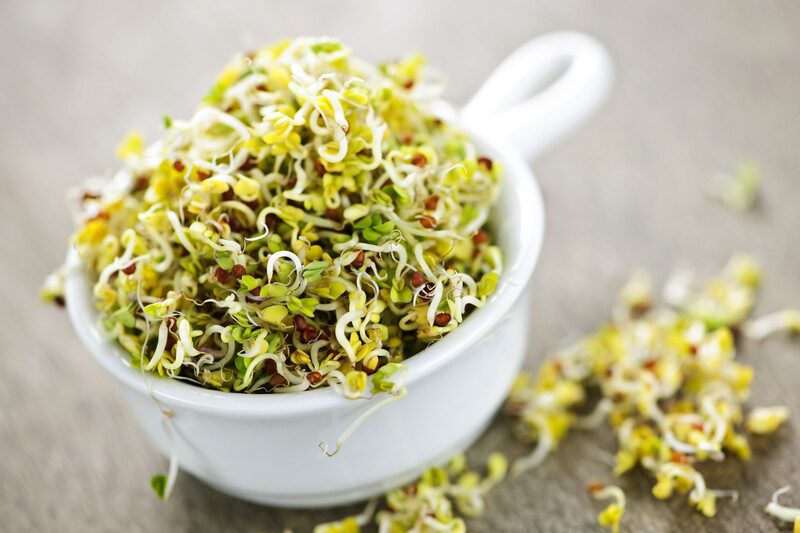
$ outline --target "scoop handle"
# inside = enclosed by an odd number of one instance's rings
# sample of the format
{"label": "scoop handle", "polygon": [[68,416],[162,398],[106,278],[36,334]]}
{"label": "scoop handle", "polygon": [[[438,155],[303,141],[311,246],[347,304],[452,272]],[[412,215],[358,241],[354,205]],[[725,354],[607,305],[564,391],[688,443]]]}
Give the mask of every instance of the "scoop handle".
{"label": "scoop handle", "polygon": [[516,50],[499,65],[461,112],[460,119],[464,126],[495,142],[509,144],[530,159],[537,157],[587,120],[604,102],[613,82],[613,65],[606,48],[594,38],[584,34],[572,32],[557,32],[543,35],[528,42]]}

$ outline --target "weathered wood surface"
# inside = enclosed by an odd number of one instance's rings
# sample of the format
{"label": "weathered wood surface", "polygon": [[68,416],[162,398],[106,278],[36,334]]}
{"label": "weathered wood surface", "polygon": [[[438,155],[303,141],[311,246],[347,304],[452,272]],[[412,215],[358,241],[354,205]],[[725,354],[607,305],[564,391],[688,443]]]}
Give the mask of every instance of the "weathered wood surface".
{"label": "weathered wood surface", "polygon": [[[661,279],[676,266],[689,265],[714,273],[735,250],[749,251],[765,263],[767,281],[759,311],[800,303],[800,5],[790,2],[516,1],[299,2],[269,7],[266,2],[90,2],[7,2],[0,9],[0,114],[3,120],[0,147],[0,239],[2,243],[0,333],[0,529],[7,531],[280,531],[284,526],[300,531],[356,508],[303,513],[262,508],[231,499],[184,475],[170,504],[161,504],[151,493],[146,480],[165,464],[138,431],[107,376],[82,349],[62,312],[39,305],[35,295],[40,280],[61,260],[70,226],[63,201],[66,189],[88,174],[113,168],[113,146],[131,125],[155,133],[161,111],[185,116],[221,64],[236,49],[296,34],[338,34],[369,60],[391,57],[419,48],[448,75],[450,99],[463,103],[497,62],[520,43],[544,31],[567,28],[588,31],[608,43],[618,65],[618,83],[606,108],[590,125],[535,164],[547,204],[547,234],[530,304],[534,311],[529,366],[565,338],[590,329],[605,318],[615,290],[634,266],[645,266]],[[705,520],[677,498],[667,504],[654,502],[645,476],[630,475],[622,483],[631,496],[626,531],[773,531],[777,527],[760,511],[773,489],[791,482],[800,490],[800,346],[778,339],[745,349],[744,359],[757,367],[752,403],[789,405],[794,409],[791,424],[773,438],[756,442],[753,462],[714,468],[710,478],[716,487],[741,489],[739,504],[721,501],[718,518]],[[491,495],[485,518],[468,523],[472,531],[592,531],[597,508],[582,492],[587,479],[608,479],[600,450],[611,449],[609,434],[574,435],[536,472],[507,483]],[[757,211],[737,216],[710,202],[704,194],[714,172],[734,167],[743,157],[756,157],[764,171],[763,199]],[[501,421],[472,452],[477,459],[495,442],[508,453],[521,453]]]}

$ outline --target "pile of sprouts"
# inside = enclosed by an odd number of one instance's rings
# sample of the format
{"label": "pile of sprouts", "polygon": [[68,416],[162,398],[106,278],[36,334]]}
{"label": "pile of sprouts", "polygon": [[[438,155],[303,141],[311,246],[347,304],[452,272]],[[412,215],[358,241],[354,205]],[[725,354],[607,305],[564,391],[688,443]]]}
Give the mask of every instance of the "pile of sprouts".
{"label": "pile of sprouts", "polygon": [[[738,499],[738,491],[710,488],[696,466],[707,461],[722,461],[731,456],[744,461],[752,456],[748,436],[774,433],[790,416],[786,406],[745,408],[754,370],[736,360],[737,336],[741,333],[756,340],[779,331],[800,332],[800,311],[788,309],[753,320],[748,320],[761,279],[761,268],[746,255],[735,256],[718,277],[699,284],[689,272],[677,272],[666,284],[663,295],[666,305],[657,306],[647,274],[636,273],[621,291],[610,323],[545,360],[536,375],[521,373],[511,391],[505,409],[519,438],[535,444],[531,453],[512,462],[510,472],[513,477],[542,464],[572,429],[590,429],[607,422],[615,434],[618,444],[612,473],[619,477],[639,467],[653,477],[652,495],[658,499],[670,499],[675,493],[686,495],[689,504],[708,518],[716,515],[718,498]],[[376,516],[381,531],[464,531],[464,524],[451,516],[449,504],[442,518],[425,503],[437,501],[413,491],[420,483],[407,486],[400,504],[392,492],[386,499],[387,508]],[[618,485],[594,481],[586,488],[593,499],[610,501],[598,516],[598,523],[618,533],[626,507],[626,495]],[[778,498],[790,490],[787,486],[775,492],[764,512],[792,524],[800,533],[800,509],[781,504]],[[318,532],[357,532],[366,521],[364,515],[321,526]],[[410,508],[418,513],[412,517],[407,516]]]}
{"label": "pile of sprouts", "polygon": [[[400,394],[404,360],[457,327],[473,309],[481,307],[494,290],[502,268],[502,256],[484,227],[499,190],[501,165],[480,154],[464,134],[429,111],[428,103],[438,95],[442,83],[418,55],[376,67],[353,58],[348,47],[331,38],[296,38],[241,55],[226,66],[194,114],[187,121],[165,117],[163,136],[147,148],[140,134],[130,134],[117,149],[124,166],[106,186],[89,185],[81,192],[81,221],[73,242],[78,255],[95,279],[93,294],[105,329],[130,355],[132,365],[144,371],[224,391],[251,393],[293,392],[329,386],[351,398],[380,393]],[[56,277],[44,289],[45,298],[63,300]]]}

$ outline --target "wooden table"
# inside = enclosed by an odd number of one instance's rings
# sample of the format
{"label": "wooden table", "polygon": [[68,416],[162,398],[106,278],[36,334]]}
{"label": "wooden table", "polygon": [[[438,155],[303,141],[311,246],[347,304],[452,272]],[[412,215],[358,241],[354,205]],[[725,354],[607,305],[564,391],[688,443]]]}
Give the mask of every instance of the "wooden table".
{"label": "wooden table", "polygon": [[[645,266],[661,281],[675,266],[693,266],[703,273],[715,273],[734,251],[749,251],[764,263],[767,278],[758,312],[800,303],[800,4],[787,2],[696,1],[689,3],[641,1],[482,2],[478,1],[329,2],[315,1],[267,7],[267,2],[62,2],[52,1],[3,4],[0,28],[2,142],[0,146],[0,240],[2,244],[0,334],[0,531],[280,531],[285,527],[301,531],[359,508],[298,512],[262,508],[231,499],[183,474],[172,501],[164,505],[151,494],[147,479],[166,464],[138,431],[109,379],[82,349],[61,311],[40,305],[35,295],[40,281],[62,259],[71,224],[62,197],[85,175],[113,168],[113,148],[129,126],[155,134],[162,111],[185,117],[220,66],[235,49],[298,34],[334,34],[342,37],[366,58],[379,61],[418,47],[448,75],[451,100],[464,102],[496,63],[517,45],[543,31],[568,28],[591,32],[609,45],[618,66],[618,82],[609,104],[590,125],[535,164],[547,205],[547,235],[534,283],[529,367],[566,338],[591,329],[606,318],[614,293],[634,266]],[[706,520],[678,498],[663,504],[649,496],[650,479],[633,474],[621,481],[631,499],[624,523],[627,531],[773,531],[777,527],[760,511],[774,489],[793,482],[800,503],[800,345],[776,338],[758,346],[747,345],[741,358],[756,367],[752,403],[790,405],[792,422],[772,438],[757,441],[750,464],[732,462],[709,472],[714,486],[741,490],[739,503],[720,502],[718,518]],[[505,484],[490,496],[486,517],[468,522],[472,531],[592,531],[598,506],[582,490],[588,479],[609,479],[601,450],[613,450],[612,436],[601,431],[573,436],[537,471]],[[736,215],[709,201],[704,193],[717,170],[731,170],[746,156],[757,159],[763,170],[763,196],[757,211]],[[500,419],[470,455],[477,459],[495,445],[512,455],[523,452]]]}

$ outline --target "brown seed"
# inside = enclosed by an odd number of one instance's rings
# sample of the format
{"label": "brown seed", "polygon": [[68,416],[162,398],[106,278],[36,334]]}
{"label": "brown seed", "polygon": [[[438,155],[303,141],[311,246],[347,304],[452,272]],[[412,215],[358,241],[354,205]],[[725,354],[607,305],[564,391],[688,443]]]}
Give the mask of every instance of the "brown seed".
{"label": "brown seed", "polygon": [[323,377],[321,373],[316,371],[314,371],[306,375],[306,379],[311,385],[315,385],[321,382]]}
{"label": "brown seed", "polygon": [[230,273],[235,277],[238,279],[245,275],[246,271],[245,265],[237,264],[231,268]]}
{"label": "brown seed", "polygon": [[414,271],[411,276],[411,283],[414,288],[419,287],[425,283],[425,275],[420,271]]}
{"label": "brown seed", "polygon": [[285,384],[286,382],[286,377],[285,379],[282,375],[275,373],[277,374],[272,375],[270,379],[270,384],[274,387],[280,386]]}
{"label": "brown seed", "polygon": [[269,375],[274,374],[277,372],[277,362],[272,359],[266,359],[265,362],[265,368],[264,366],[265,373]]}
{"label": "brown seed", "polygon": [[424,205],[424,206],[426,210],[435,210],[438,204],[439,198],[437,195],[432,195],[425,200]]}
{"label": "brown seed", "polygon": [[338,210],[336,209],[331,208],[327,208],[324,213],[325,218],[327,218],[334,221],[339,221],[341,220],[341,216]]}
{"label": "brown seed", "polygon": [[240,166],[240,170],[244,171],[248,171],[251,170],[257,166],[257,159],[253,157],[248,157],[244,163]]}
{"label": "brown seed", "polygon": [[65,299],[63,296],[59,295],[55,296],[53,300],[56,305],[60,307],[65,307]]}
{"label": "brown seed", "polygon": [[219,283],[225,283],[228,279],[229,275],[228,271],[221,268],[222,267],[217,267],[214,271],[214,277],[216,278]]}
{"label": "brown seed", "polygon": [[97,199],[101,197],[102,196],[98,193],[87,191],[83,193],[81,197],[81,201],[84,202],[91,199]]}
{"label": "brown seed", "polygon": [[483,244],[489,240],[488,233],[482,229],[479,229],[472,237],[473,243],[477,245]]}
{"label": "brown seed", "polygon": [[413,135],[411,131],[407,130],[402,133],[400,137],[403,144],[406,145],[411,145],[413,142]]}
{"label": "brown seed", "polygon": [[322,162],[318,159],[317,158],[314,162],[314,169],[316,173],[320,176],[325,176],[323,175],[327,172]]}
{"label": "brown seed", "polygon": [[260,287],[257,287],[249,291],[251,295],[258,297],[260,296]]}
{"label": "brown seed", "polygon": [[408,90],[410,90],[414,85],[414,80],[407,80],[403,85],[404,88]]}
{"label": "brown seed", "polygon": [[359,269],[363,266],[365,258],[365,254],[363,250],[358,250],[356,257],[351,264],[350,264],[352,268]]}
{"label": "brown seed", "polygon": [[291,176],[287,181],[285,187],[288,189],[292,189],[296,185],[297,179],[295,176]]}
{"label": "brown seed", "polygon": [[418,152],[413,155],[411,159],[411,163],[419,167],[424,167],[427,163],[427,159],[425,155],[419,152]]}
{"label": "brown seed", "polygon": [[304,343],[309,344],[312,340],[317,339],[318,333],[317,329],[313,326],[309,325],[306,329],[303,330],[301,335]]}
{"label": "brown seed", "polygon": [[493,162],[490,158],[483,156],[482,156],[477,159],[478,163],[483,165],[486,169],[491,171],[493,167]]}
{"label": "brown seed", "polygon": [[232,232],[239,232],[242,228],[242,224],[237,217],[233,216],[230,216],[227,221],[228,224]]}
{"label": "brown seed", "polygon": [[434,229],[437,225],[437,220],[433,217],[429,215],[424,215],[419,218],[419,222],[421,226],[428,229]]}
{"label": "brown seed", "polygon": [[129,275],[133,274],[136,270],[136,263],[131,263],[121,270],[127,275]]}
{"label": "brown seed", "polygon": [[437,327],[442,327],[448,324],[451,320],[451,315],[448,313],[437,313],[434,319],[434,325],[439,326]]}
{"label": "brown seed", "polygon": [[279,217],[273,213],[268,213],[265,218],[265,222],[270,232],[274,232],[280,222]]}
{"label": "brown seed", "polygon": [[300,315],[293,315],[293,321],[295,329],[302,332],[308,327],[308,324],[304,317]]}
{"label": "brown seed", "polygon": [[199,169],[197,171],[197,176],[199,181],[203,181],[210,178],[212,174],[208,171]]}
{"label": "brown seed", "polygon": [[182,161],[176,159],[173,163],[173,167],[177,172],[181,172],[185,170],[185,167]]}
{"label": "brown seed", "polygon": [[137,192],[143,190],[147,188],[149,184],[149,177],[144,175],[137,177],[132,188],[132,192]]}
{"label": "brown seed", "polygon": [[235,195],[232,189],[227,189],[222,195],[222,200],[225,201],[230,201],[234,199]]}

